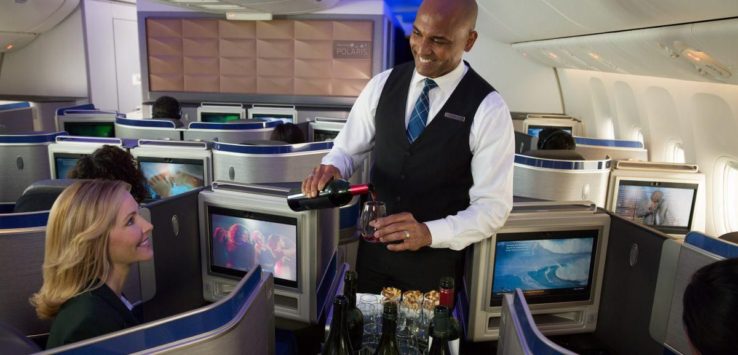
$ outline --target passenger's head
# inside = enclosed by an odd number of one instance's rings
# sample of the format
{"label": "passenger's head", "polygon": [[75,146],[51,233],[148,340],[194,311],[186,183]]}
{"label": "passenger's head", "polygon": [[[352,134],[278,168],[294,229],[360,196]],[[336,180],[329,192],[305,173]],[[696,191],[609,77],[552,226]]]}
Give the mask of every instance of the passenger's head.
{"label": "passenger's head", "polygon": [[410,45],[417,72],[424,76],[434,78],[445,75],[459,65],[464,52],[471,50],[477,37],[475,29],[477,14],[477,5],[475,0],[425,0],[419,7],[413,27],[413,31],[410,37]]}
{"label": "passenger's head", "polygon": [[149,235],[153,226],[138,214],[138,205],[129,192],[130,185],[122,181],[102,180],[87,180],[77,182],[65,189],[56,200],[51,209],[47,225],[43,271],[43,284],[39,292],[34,295],[31,300],[40,318],[51,318],[57,314],[60,306],[69,299],[83,292],[98,287],[110,278],[114,270],[127,269],[130,264],[151,259],[153,252]]}
{"label": "passenger's head", "polygon": [[537,148],[540,150],[574,150],[576,147],[576,142],[570,133],[559,128],[548,127],[543,129],[539,132]]}
{"label": "passenger's head", "polygon": [[727,259],[704,266],[694,274],[684,293],[683,300],[683,322],[689,339],[694,348],[702,355],[735,353],[738,340],[738,300],[738,259]]}
{"label": "passenger's head", "polygon": [[181,119],[181,108],[180,104],[177,99],[169,96],[160,96],[154,103],[152,107],[152,118]]}
{"label": "passenger's head", "polygon": [[305,137],[301,129],[297,125],[290,123],[281,123],[275,127],[272,133],[271,132],[270,140],[282,141],[291,144],[305,143]]}
{"label": "passenger's head", "polygon": [[131,185],[131,193],[137,202],[142,202],[148,195],[145,185],[145,178],[137,166],[132,155],[124,149],[115,146],[105,145],[89,155],[79,159],[76,165],[69,173],[68,177],[76,179],[96,179],[119,180],[124,181]]}
{"label": "passenger's head", "polygon": [[656,203],[660,202],[663,198],[663,192],[660,190],[655,190],[651,195],[651,201],[655,203]]}

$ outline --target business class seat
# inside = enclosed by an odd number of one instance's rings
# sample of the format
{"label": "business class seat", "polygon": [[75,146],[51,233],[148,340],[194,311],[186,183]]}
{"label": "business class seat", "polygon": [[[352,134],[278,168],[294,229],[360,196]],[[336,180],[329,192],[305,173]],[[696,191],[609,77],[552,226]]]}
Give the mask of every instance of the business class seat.
{"label": "business class seat", "polygon": [[15,213],[50,210],[54,202],[64,189],[78,180],[72,179],[47,179],[35,182],[25,189],[20,197],[16,202],[14,209]]}

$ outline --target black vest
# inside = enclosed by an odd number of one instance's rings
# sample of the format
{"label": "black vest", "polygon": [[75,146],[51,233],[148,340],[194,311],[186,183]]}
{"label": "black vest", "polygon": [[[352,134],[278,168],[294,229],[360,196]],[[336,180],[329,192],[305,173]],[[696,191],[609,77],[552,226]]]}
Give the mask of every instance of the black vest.
{"label": "black vest", "polygon": [[467,72],[437,115],[412,144],[407,140],[405,124],[405,112],[410,83],[414,70],[413,62],[396,66],[390,74],[382,91],[375,114],[376,129],[374,151],[374,163],[371,180],[376,189],[378,200],[386,202],[388,215],[400,212],[411,212],[417,221],[422,222],[444,218],[469,207],[469,190],[473,183],[471,168],[472,155],[469,145],[469,135],[475,113],[483,100],[494,88],[469,67]]}

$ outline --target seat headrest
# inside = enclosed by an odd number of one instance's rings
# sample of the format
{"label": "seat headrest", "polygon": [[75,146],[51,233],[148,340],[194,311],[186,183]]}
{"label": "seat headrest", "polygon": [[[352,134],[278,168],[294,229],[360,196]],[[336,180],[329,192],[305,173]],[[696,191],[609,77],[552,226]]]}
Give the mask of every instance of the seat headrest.
{"label": "seat headrest", "polygon": [[9,354],[28,354],[35,353],[42,350],[39,346],[18,331],[18,330],[3,322],[0,322],[0,349]]}
{"label": "seat headrest", "polygon": [[521,153],[524,155],[541,158],[561,160],[585,160],[585,158],[579,153],[573,150],[531,150]]}
{"label": "seat headrest", "polygon": [[719,239],[725,240],[733,243],[738,244],[738,231],[734,231],[736,232],[731,232],[724,234],[719,237]]}
{"label": "seat headrest", "polygon": [[25,189],[21,197],[17,200],[14,208],[14,212],[31,212],[49,210],[57,198],[65,188],[79,180],[73,179],[48,179],[35,182]]}

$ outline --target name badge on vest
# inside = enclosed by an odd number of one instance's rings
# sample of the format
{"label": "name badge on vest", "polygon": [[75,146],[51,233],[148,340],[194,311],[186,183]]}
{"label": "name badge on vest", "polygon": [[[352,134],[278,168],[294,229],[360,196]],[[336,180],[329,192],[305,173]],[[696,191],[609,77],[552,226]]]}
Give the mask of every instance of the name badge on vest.
{"label": "name badge on vest", "polygon": [[465,118],[466,117],[447,112],[445,112],[444,115],[444,117],[455,120],[461,122],[465,122]]}

